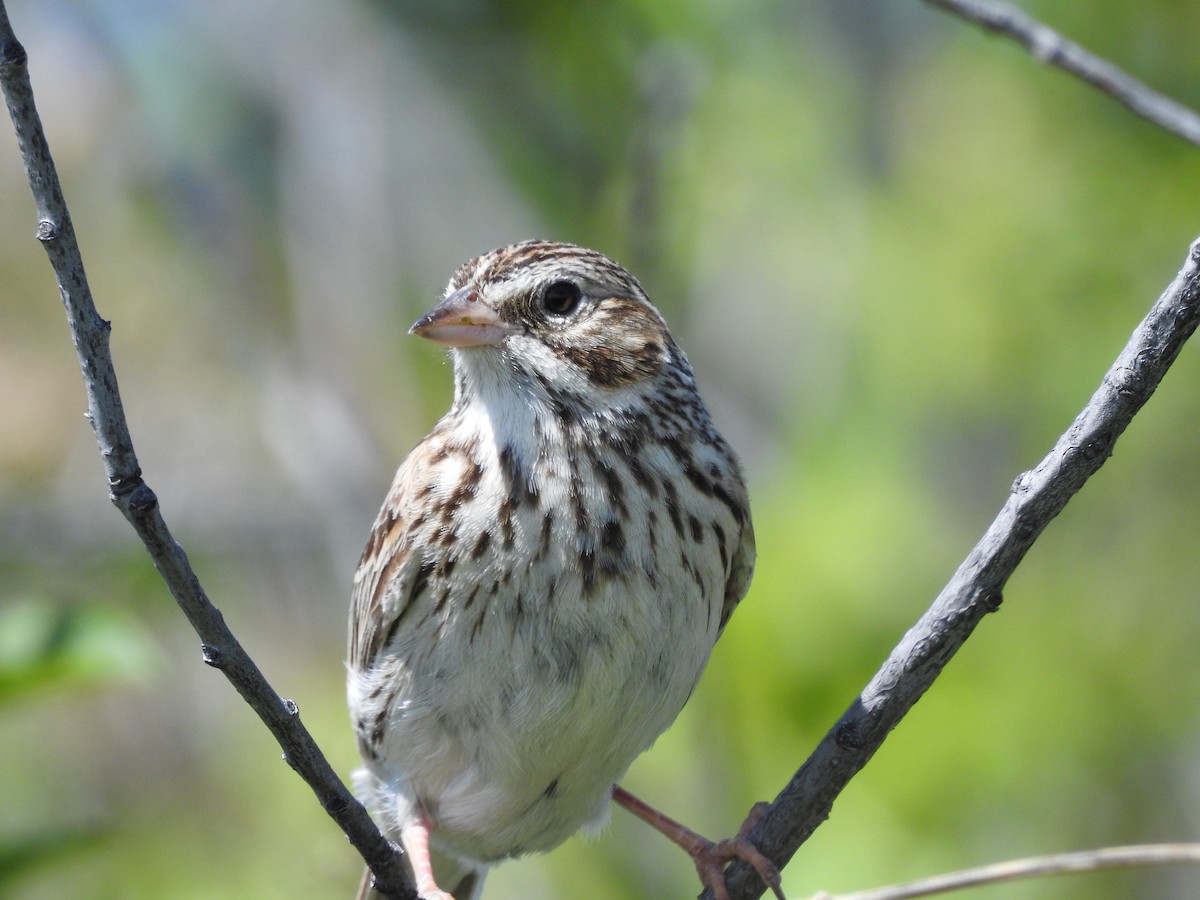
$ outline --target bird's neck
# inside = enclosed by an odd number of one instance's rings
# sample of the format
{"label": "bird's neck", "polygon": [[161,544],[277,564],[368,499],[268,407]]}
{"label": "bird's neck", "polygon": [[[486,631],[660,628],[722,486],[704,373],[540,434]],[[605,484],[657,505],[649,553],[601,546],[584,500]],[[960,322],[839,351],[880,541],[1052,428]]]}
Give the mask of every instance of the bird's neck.
{"label": "bird's neck", "polygon": [[603,389],[587,384],[586,379],[560,379],[553,383],[513,364],[512,360],[500,352],[455,351],[455,401],[450,417],[456,420],[454,426],[484,447],[513,454],[530,470],[547,447],[564,447],[574,443],[598,440],[602,434],[610,440],[616,436],[630,419],[629,410],[645,407],[644,385],[630,385],[615,389]]}

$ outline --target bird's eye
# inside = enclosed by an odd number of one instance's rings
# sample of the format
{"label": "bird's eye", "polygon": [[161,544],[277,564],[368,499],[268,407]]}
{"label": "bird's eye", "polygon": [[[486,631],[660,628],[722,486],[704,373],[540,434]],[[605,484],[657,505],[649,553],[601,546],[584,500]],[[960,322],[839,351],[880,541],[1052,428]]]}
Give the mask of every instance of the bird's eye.
{"label": "bird's eye", "polygon": [[566,315],[574,311],[581,299],[581,292],[579,287],[571,281],[561,280],[549,284],[544,291],[542,297],[542,306],[545,311],[554,315]]}

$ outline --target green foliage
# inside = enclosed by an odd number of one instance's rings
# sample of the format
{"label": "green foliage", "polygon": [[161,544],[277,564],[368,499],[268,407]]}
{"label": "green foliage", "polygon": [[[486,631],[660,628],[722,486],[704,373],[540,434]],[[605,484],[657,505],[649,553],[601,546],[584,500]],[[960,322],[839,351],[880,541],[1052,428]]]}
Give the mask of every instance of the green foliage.
{"label": "green foliage", "polygon": [[[142,629],[125,612],[96,606],[78,607],[30,601],[19,601],[0,610],[0,727],[19,714],[15,708],[37,704],[54,708],[69,696],[79,697],[149,675],[155,656]],[[0,893],[8,892],[39,871],[73,861],[81,852],[97,847],[105,835],[100,826],[58,823],[31,830],[23,817],[4,817],[0,826]]]}
{"label": "green foliage", "polygon": [[47,696],[97,689],[114,682],[145,676],[152,668],[153,652],[143,632],[128,615],[118,610],[95,607],[77,607],[25,601],[19,601],[0,610],[0,716],[11,705],[42,700]]}

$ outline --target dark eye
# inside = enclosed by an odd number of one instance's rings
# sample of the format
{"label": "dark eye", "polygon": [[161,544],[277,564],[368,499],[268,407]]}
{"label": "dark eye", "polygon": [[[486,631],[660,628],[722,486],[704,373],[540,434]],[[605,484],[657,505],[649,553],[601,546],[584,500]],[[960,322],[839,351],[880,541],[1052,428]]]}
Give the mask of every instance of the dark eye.
{"label": "dark eye", "polygon": [[581,299],[581,292],[579,287],[571,281],[562,280],[553,282],[546,287],[542,296],[542,306],[545,311],[554,315],[566,315],[575,310]]}

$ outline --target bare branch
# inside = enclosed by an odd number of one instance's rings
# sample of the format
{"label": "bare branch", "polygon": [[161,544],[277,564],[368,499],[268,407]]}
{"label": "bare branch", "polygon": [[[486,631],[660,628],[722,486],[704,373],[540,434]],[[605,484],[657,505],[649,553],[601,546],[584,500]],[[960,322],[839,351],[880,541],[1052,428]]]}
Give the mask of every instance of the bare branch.
{"label": "bare branch", "polygon": [[221,670],[266,725],[284,750],[284,758],[311,787],[325,810],[336,821],[376,874],[380,889],[402,900],[417,896],[406,880],[399,853],[380,833],[365,810],[336,775],[299,716],[296,704],[278,695],[226,625],[220,611],[209,601],[182,548],[173,538],[160,513],[157,497],[143,480],[124,415],[109,349],[110,324],[100,317],[93,302],[71,220],[36,108],[28,73],[26,52],[13,33],[4,4],[0,1],[0,81],[17,137],[37,210],[37,232],[53,267],[84,378],[88,401],[88,416],[98,440],[113,502],[140,536],[165,583],[202,641],[204,662]]}
{"label": "bare branch", "polygon": [[988,0],[923,0],[928,4],[936,6],[1020,43],[1039,61],[1055,66],[1074,75],[1116,99],[1137,115],[1194,144],[1200,145],[1200,115],[1182,104],[1151,89],[1109,62],[1091,53],[1013,6]]}
{"label": "bare branch", "polygon": [[[900,641],[873,679],[800,768],[748,837],[781,868],[830,812],[834,800],[879,747],[887,735],[929,687],[986,613],[999,608],[1005,583],[1037,537],[1112,452],[1115,441],[1151,395],[1200,320],[1200,239],[1193,243],[1182,270],[1142,321],[1086,406],[1039,466],[1015,479],[1007,503],[930,608]],[[732,900],[746,900],[762,895],[763,884],[751,867],[735,861],[726,878]]]}
{"label": "bare branch", "polygon": [[1200,863],[1200,844],[1159,844],[1113,847],[1020,859],[969,869],[895,886],[845,894],[818,893],[812,900],[908,900],[912,898],[932,896],[979,886],[1045,876],[1095,871],[1111,868],[1190,863]]}

